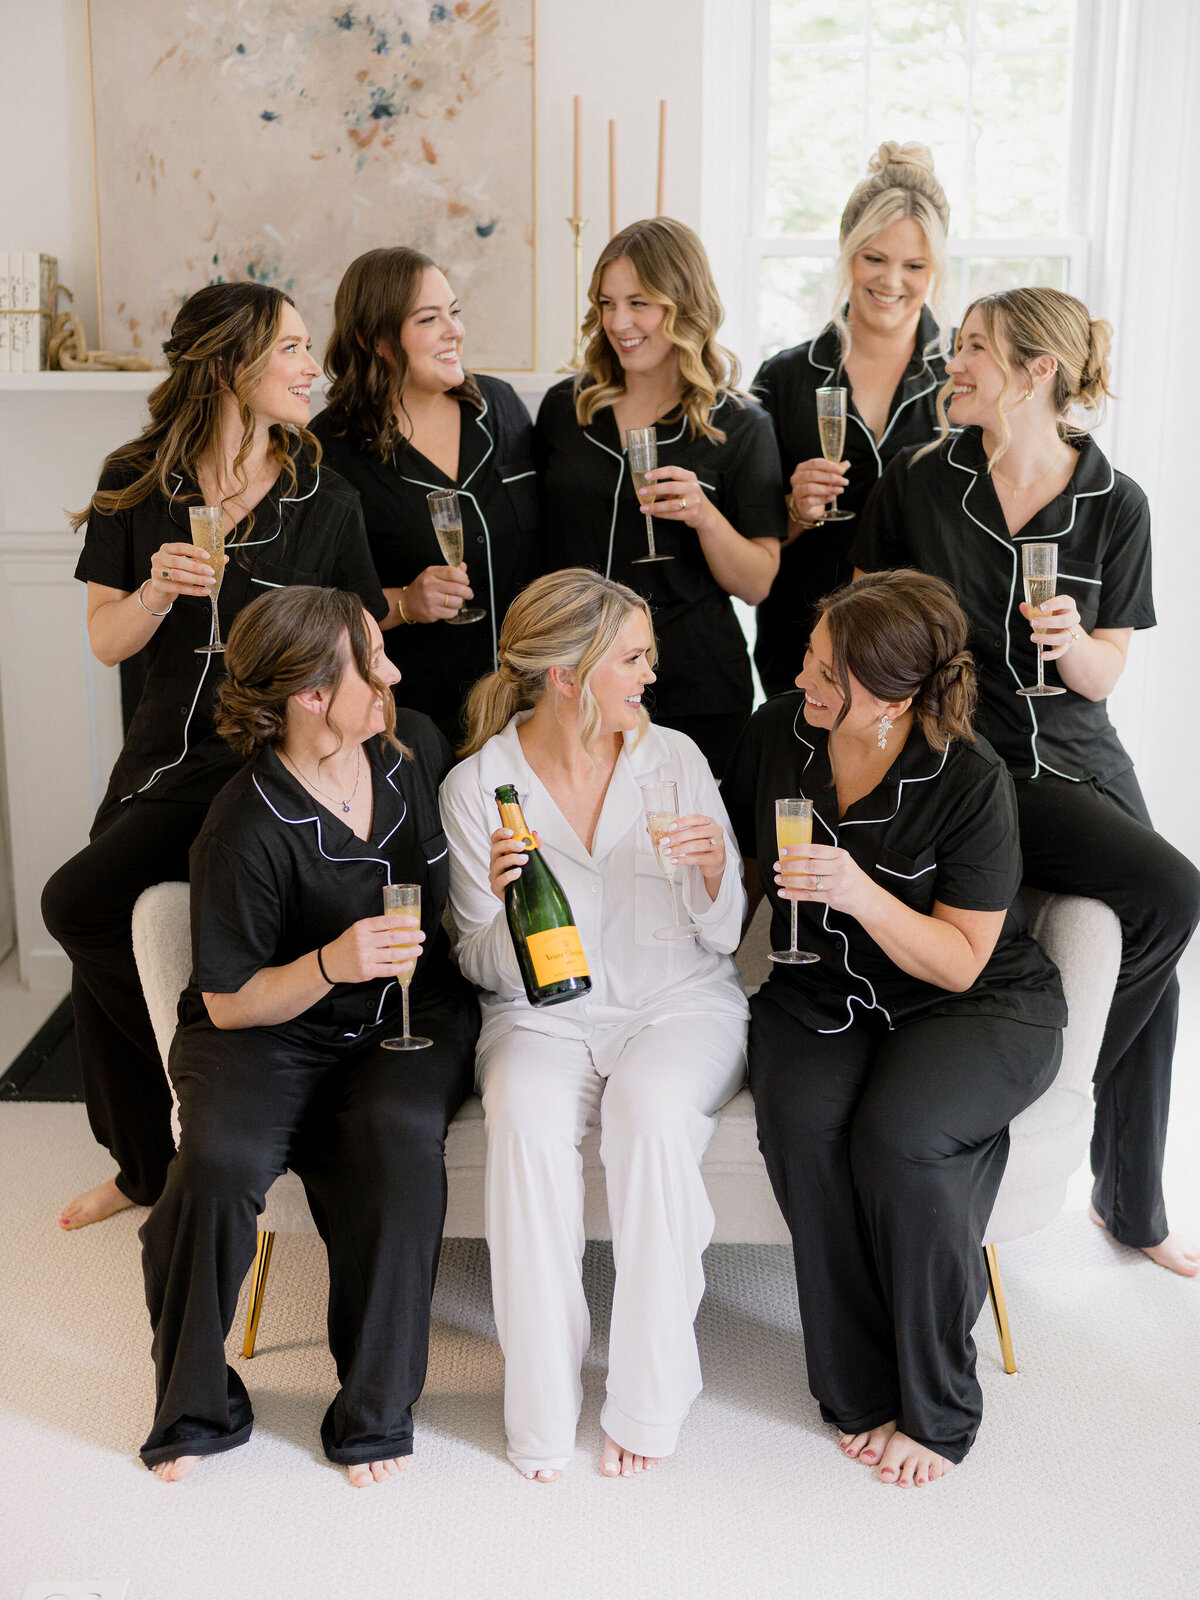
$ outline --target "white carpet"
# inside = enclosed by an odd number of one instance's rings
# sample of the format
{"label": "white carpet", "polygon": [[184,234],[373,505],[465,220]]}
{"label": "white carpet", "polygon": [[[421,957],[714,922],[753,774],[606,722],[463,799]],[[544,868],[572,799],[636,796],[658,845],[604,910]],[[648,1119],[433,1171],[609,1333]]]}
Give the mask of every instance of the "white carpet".
{"label": "white carpet", "polygon": [[279,1237],[256,1358],[243,1369],[257,1409],[256,1431],[248,1447],[205,1463],[188,1482],[168,1487],[143,1470],[134,1454],[150,1418],[149,1332],[141,1297],[135,1211],[77,1235],[61,1236],[52,1219],[63,1198],[109,1171],[78,1106],[0,1106],[2,1361],[0,1368],[0,1600],[18,1600],[29,1579],[129,1577],[129,1600],[299,1600],[445,1596],[638,1595],[695,1600],[730,1593],[770,1597],[944,1593],[971,1597],[1193,1600],[1199,1593],[1197,1449],[1200,1444],[1200,1289],[1111,1244],[1074,1209],[1040,1234],[1001,1249],[1020,1375],[1004,1376],[989,1317],[977,1329],[987,1414],[976,1450],[944,1484],[899,1492],[839,1456],[806,1391],[790,1261],[783,1248],[722,1246],[708,1252],[708,1293],[699,1322],[706,1388],[685,1429],[678,1456],[644,1480],[607,1482],[596,1471],[605,1320],[612,1271],[608,1247],[589,1247],[587,1279],[597,1317],[577,1459],[559,1485],[526,1484],[502,1457],[500,1358],[491,1326],[484,1245],[464,1240],[445,1246],[428,1385],[418,1413],[417,1455],[405,1479],[357,1492],[321,1456],[316,1431],[334,1381],[323,1338],[324,1267],[316,1238]]}

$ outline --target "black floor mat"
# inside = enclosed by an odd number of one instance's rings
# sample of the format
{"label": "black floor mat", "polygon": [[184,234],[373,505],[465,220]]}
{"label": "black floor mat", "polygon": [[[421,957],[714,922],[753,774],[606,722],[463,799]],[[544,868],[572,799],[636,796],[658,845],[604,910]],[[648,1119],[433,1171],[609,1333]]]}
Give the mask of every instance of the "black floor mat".
{"label": "black floor mat", "polygon": [[68,996],[57,1008],[15,1059],[0,1081],[0,1101],[53,1102],[79,1102],[83,1097],[71,1002]]}

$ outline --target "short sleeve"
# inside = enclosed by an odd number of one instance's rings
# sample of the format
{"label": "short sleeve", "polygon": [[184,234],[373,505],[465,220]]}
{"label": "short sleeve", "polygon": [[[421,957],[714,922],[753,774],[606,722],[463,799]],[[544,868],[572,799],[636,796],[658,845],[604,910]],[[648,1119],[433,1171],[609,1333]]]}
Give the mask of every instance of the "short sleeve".
{"label": "short sleeve", "polygon": [[216,837],[202,835],[192,855],[192,905],[193,979],[202,992],[227,994],[235,993],[259,971],[275,962],[282,932],[282,908],[278,886],[260,862],[229,847]]}
{"label": "short sleeve", "polygon": [[1095,626],[1103,628],[1146,628],[1156,623],[1152,594],[1150,516],[1148,503],[1142,490],[1129,479],[1119,477],[1116,490],[1117,512],[1112,533],[1104,552],[1102,586]]}
{"label": "short sleeve", "polygon": [[907,545],[904,519],[907,477],[913,452],[911,448],[899,452],[887,467],[869,495],[849,551],[849,559],[854,567],[868,573],[913,565]]}
{"label": "short sleeve", "polygon": [[741,856],[754,861],[757,851],[756,802],[760,761],[762,718],[754,715],[743,729],[734,747],[722,777],[720,792]]}
{"label": "short sleeve", "polygon": [[383,593],[370,550],[361,504],[357,491],[339,480],[347,495],[337,539],[336,552],[330,576],[332,586],[358,595],[378,622],[387,616],[390,606]]}
{"label": "short sleeve", "polygon": [[782,541],[788,536],[784,500],[785,486],[778,444],[771,418],[757,402],[743,403],[744,411],[739,420],[736,453],[723,474],[722,511],[736,531],[746,538],[776,538]]}
{"label": "short sleeve", "polygon": [[1006,767],[998,761],[987,764],[967,749],[961,749],[956,766],[960,774],[965,766],[969,772],[959,804],[952,809],[938,840],[935,900],[953,908],[990,912],[1008,910],[1021,884],[1022,869],[1017,809],[1013,781]]}
{"label": "short sleeve", "polygon": [[[131,593],[150,572],[139,573],[135,540],[135,519],[144,502],[112,513],[104,513],[92,508],[86,524],[83,547],[74,574],[78,581],[97,583]],[[129,482],[129,475],[106,471],[101,476],[97,491],[111,491]]]}

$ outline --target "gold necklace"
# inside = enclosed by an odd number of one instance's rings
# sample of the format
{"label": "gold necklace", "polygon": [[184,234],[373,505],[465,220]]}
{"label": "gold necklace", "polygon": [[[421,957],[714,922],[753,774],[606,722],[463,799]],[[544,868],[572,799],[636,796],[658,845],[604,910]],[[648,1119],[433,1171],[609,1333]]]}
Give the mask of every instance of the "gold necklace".
{"label": "gold necklace", "polygon": [[357,748],[356,773],[353,789],[348,797],[340,800],[326,791],[305,775],[291,757],[280,747],[278,753],[287,765],[305,785],[324,798],[334,800],[336,804],[340,804],[343,813],[349,815],[361,778],[362,748],[360,744]]}
{"label": "gold necklace", "polygon": [[1027,484],[1017,485],[1006,479],[996,469],[991,469],[990,474],[991,478],[1013,493],[1022,493],[1037,487],[1040,483],[1057,471],[1061,470],[1064,458],[1060,456],[1058,460],[1047,470]]}

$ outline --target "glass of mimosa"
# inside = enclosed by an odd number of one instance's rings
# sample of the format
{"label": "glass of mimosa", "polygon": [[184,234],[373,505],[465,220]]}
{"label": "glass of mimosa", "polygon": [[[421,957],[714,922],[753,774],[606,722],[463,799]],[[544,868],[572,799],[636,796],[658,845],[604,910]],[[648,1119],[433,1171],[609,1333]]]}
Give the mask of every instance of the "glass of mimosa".
{"label": "glass of mimosa", "polygon": [[[412,1035],[410,1031],[409,992],[412,975],[411,969],[406,975],[397,977],[402,996],[403,1036],[381,1040],[382,1047],[391,1050],[404,1051],[424,1049],[431,1046],[433,1042],[430,1038]],[[384,914],[405,913],[416,916],[419,924],[421,912],[421,890],[418,884],[388,884],[383,887]]]}
{"label": "glass of mimosa", "polygon": [[[848,390],[843,387],[825,387],[816,389],[817,420],[822,456],[827,462],[836,463],[843,460],[848,411]],[[855,513],[838,509],[836,493],[824,515],[823,521],[853,520]]]}
{"label": "glass of mimosa", "polygon": [[[812,839],[813,801],[803,798],[780,798],[775,801],[776,841],[781,860],[785,850],[799,845],[810,844]],[[793,899],[790,903],[791,936],[789,949],[769,952],[769,960],[779,964],[810,964],[820,959],[816,953],[798,950],[798,902]]]}
{"label": "glass of mimosa", "polygon": [[223,575],[225,539],[223,506],[189,506],[190,535],[193,544],[204,550],[209,556],[214,572],[214,581],[209,593],[212,611],[212,635],[209,643],[195,648],[195,653],[224,653],[225,647],[220,637],[218,610],[218,597]]}
{"label": "glass of mimosa", "polygon": [[[426,496],[439,548],[448,566],[462,569],[464,562],[464,551],[462,513],[457,492],[453,490],[434,490]],[[487,614],[483,608],[463,606],[453,617],[445,619],[449,625],[473,623],[484,619]]]}
{"label": "glass of mimosa", "polygon": [[641,790],[648,829],[658,863],[666,878],[671,901],[673,924],[654,930],[654,938],[667,940],[698,937],[700,930],[694,923],[680,923],[675,885],[678,862],[667,854],[663,841],[678,823],[678,809],[677,786],[674,780],[642,785]]}
{"label": "glass of mimosa", "polygon": [[[1022,546],[1021,554],[1023,583],[1025,601],[1032,610],[1039,610],[1042,605],[1055,596],[1057,573],[1057,546],[1049,543],[1032,543]],[[1042,646],[1037,646],[1037,681],[1034,686],[1016,689],[1016,693],[1029,697],[1053,696],[1064,693],[1064,688],[1059,686],[1047,686],[1044,681],[1044,664]]]}
{"label": "glass of mimosa", "polygon": [[[626,446],[630,472],[636,494],[649,486],[646,481],[646,473],[656,469],[658,464],[656,428],[652,427],[641,429],[629,429],[626,435]],[[633,559],[633,564],[642,564],[673,559],[670,555],[656,551],[652,514],[643,507],[647,532],[648,554]]]}

